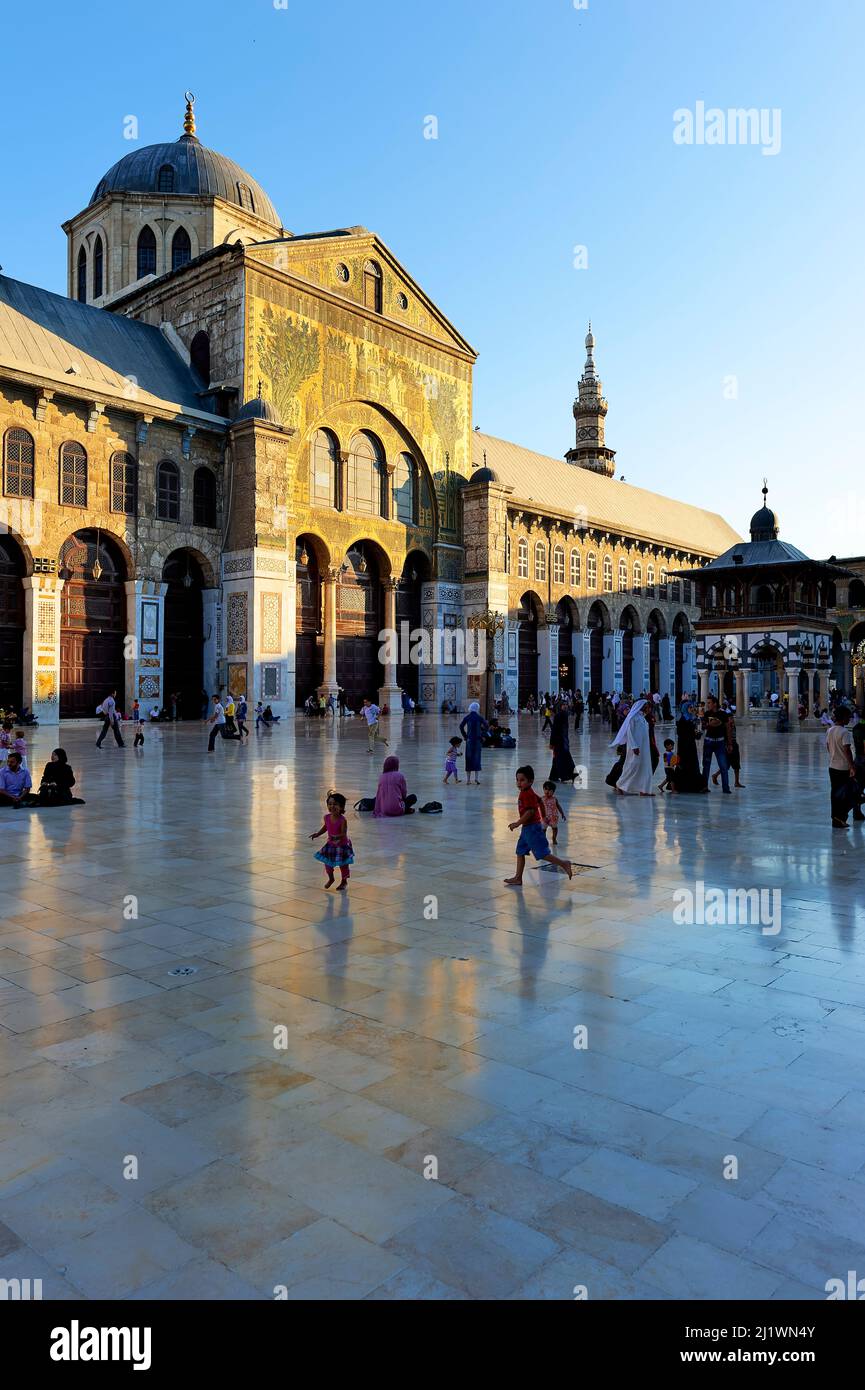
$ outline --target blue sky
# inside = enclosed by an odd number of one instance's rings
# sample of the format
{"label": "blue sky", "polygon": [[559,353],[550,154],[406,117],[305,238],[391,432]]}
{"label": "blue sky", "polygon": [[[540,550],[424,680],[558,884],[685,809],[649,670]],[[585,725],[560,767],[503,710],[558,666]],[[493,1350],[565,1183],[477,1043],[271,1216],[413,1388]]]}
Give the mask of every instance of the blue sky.
{"label": "blue sky", "polygon": [[[592,317],[598,367],[610,403],[606,435],[626,480],[721,511],[740,532],[759,503],[764,474],[786,538],[815,555],[865,554],[862,408],[863,214],[861,74],[865,10],[851,0],[590,0],[583,10],[571,0],[437,0],[433,3],[275,0],[153,0],[145,7],[90,0],[16,8],[4,20],[5,51],[23,56],[5,67],[2,128],[7,203],[0,252],[5,273],[65,292],[65,242],[59,223],[86,203],[101,174],[132,147],[123,137],[123,117],[137,115],[142,145],[180,135],[185,87],[197,93],[198,136],[254,173],[294,232],[363,223],[377,232],[477,350],[474,416],[481,428],[558,457],[573,443],[572,401],[584,358],[586,319]],[[767,157],[758,145],[676,145],[673,112],[711,106],[781,111],[781,152]],[[438,139],[422,138],[428,115],[438,119]],[[575,246],[587,247],[588,268],[574,268]]]}

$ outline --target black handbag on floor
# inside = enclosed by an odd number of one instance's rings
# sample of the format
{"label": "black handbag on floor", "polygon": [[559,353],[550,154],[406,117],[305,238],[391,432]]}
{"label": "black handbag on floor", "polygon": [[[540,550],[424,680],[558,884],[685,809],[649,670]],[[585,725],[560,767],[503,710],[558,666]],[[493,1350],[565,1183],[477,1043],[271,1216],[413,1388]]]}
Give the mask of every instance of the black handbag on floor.
{"label": "black handbag on floor", "polygon": [[359,812],[370,812],[374,811],[375,805],[375,797],[366,797],[361,799],[354,804],[354,809]]}
{"label": "black handbag on floor", "polygon": [[442,803],[435,801],[431,801],[419,808],[419,813],[424,814],[438,814],[442,813],[443,809]]}

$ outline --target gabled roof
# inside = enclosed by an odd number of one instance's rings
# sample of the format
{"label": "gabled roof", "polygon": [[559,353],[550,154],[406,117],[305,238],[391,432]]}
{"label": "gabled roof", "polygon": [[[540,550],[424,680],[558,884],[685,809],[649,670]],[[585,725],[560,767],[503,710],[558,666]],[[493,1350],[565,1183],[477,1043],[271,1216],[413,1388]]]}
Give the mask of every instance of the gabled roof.
{"label": "gabled roof", "polygon": [[537,506],[561,516],[576,515],[586,519],[589,525],[615,531],[678,548],[690,553],[717,555],[740,538],[720,515],[584,469],[495,437],[476,432],[472,434],[474,465],[490,467],[501,483],[512,488],[514,501]]}
{"label": "gabled roof", "polygon": [[60,296],[43,289],[0,275],[0,368],[35,377],[78,394],[87,391],[127,398],[131,408],[150,405],[175,412],[193,413],[220,420],[202,409],[201,393],[205,385],[185,363],[158,328]]}

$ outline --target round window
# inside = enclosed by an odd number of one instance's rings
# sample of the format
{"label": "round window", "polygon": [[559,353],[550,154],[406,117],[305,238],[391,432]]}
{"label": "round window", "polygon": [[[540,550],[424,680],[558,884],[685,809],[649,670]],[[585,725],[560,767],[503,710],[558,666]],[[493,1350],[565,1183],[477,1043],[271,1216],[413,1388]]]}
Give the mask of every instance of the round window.
{"label": "round window", "polygon": [[336,269],[337,278],[343,283],[348,282],[350,275],[348,267],[343,263],[339,263]]}
{"label": "round window", "polygon": [[397,306],[402,310],[406,310],[408,307],[408,301],[407,297],[403,292],[399,292],[396,297]]}

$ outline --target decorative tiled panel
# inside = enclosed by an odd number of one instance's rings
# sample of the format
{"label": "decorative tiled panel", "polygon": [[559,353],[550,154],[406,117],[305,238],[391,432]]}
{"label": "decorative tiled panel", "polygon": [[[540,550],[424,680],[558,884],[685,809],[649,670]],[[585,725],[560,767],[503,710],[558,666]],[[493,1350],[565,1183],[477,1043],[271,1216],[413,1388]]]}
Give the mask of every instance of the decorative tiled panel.
{"label": "decorative tiled panel", "polygon": [[38,642],[40,646],[54,646],[56,638],[56,606],[53,602],[43,602],[39,604]]}
{"label": "decorative tiled panel", "polygon": [[281,649],[281,599],[279,594],[266,592],[261,595],[261,651],[268,653],[279,653]]}
{"label": "decorative tiled panel", "polygon": [[269,701],[280,699],[280,665],[262,665],[262,699]]}
{"label": "decorative tiled panel", "polygon": [[229,594],[227,610],[227,654],[242,654],[247,651],[248,641],[248,595],[244,592]]}
{"label": "decorative tiled panel", "polygon": [[255,562],[257,571],[263,573],[286,574],[286,560],[279,556],[274,556],[258,555]]}
{"label": "decorative tiled panel", "polygon": [[149,698],[158,697],[160,693],[160,676],[152,675],[145,676],[139,676],[139,698]]}

